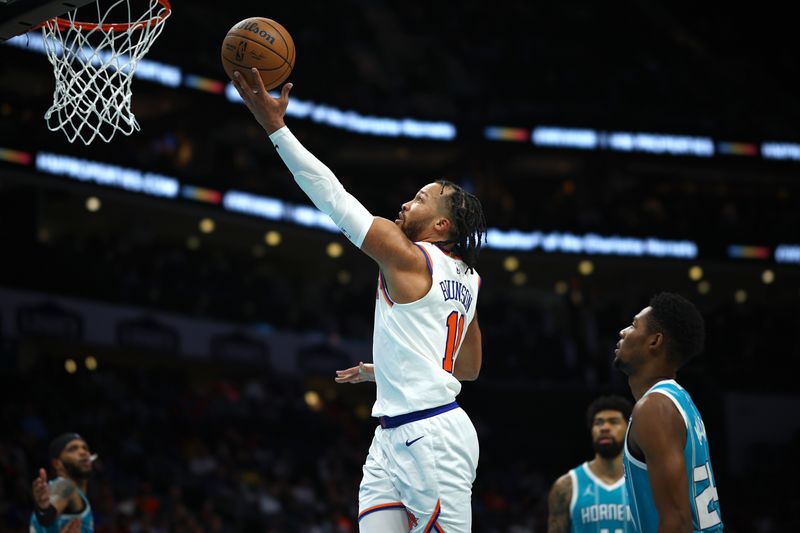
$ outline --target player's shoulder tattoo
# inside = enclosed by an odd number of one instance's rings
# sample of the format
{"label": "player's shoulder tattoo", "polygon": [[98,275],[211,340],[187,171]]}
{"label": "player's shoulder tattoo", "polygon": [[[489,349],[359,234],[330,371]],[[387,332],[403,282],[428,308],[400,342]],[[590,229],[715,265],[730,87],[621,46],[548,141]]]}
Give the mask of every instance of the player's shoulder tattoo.
{"label": "player's shoulder tattoo", "polygon": [[569,509],[572,491],[572,477],[567,473],[559,478],[552,486],[548,500],[548,533],[568,533],[570,524]]}
{"label": "player's shoulder tattoo", "polygon": [[69,500],[74,495],[77,490],[77,485],[71,480],[64,478],[59,478],[54,480],[50,487],[51,501],[53,497],[63,500]]}

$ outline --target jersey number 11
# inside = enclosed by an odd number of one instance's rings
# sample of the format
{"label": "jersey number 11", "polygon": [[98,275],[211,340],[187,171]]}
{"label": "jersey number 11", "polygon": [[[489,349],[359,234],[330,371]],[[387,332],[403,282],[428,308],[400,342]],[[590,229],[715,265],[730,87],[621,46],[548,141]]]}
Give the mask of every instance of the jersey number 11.
{"label": "jersey number 11", "polygon": [[447,337],[443,362],[443,369],[448,372],[453,373],[453,364],[455,355],[461,342],[464,325],[465,316],[453,310],[448,316],[446,321],[447,329]]}

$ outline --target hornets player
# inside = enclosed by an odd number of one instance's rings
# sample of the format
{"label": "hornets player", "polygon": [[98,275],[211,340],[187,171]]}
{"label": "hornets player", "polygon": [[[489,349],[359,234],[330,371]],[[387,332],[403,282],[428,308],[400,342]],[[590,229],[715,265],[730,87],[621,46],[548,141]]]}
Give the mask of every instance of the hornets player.
{"label": "hornets player", "polygon": [[36,508],[31,518],[30,529],[31,533],[88,533],[94,531],[94,526],[92,510],[86,495],[88,479],[92,471],[92,458],[86,441],[76,433],[66,433],[53,440],[49,447],[52,466],[57,476],[48,483],[45,469],[40,469],[39,476],[33,481],[32,490]]}
{"label": "hornets player", "polygon": [[632,407],[628,400],[619,396],[601,396],[591,403],[587,410],[587,423],[595,453],[594,458],[571,470],[556,481],[551,490],[548,502],[548,533],[627,533],[633,531],[625,493],[622,458],[624,439]]}
{"label": "hornets player", "polygon": [[702,350],[705,334],[702,316],[691,302],[676,294],[662,293],[652,298],[650,305],[637,314],[630,325],[621,331],[614,362],[628,377],[629,385],[636,401],[626,437],[624,456],[626,483],[633,522],[639,532],[647,533],[698,532],[719,532],[723,529],[716,485],[710,458],[709,443],[702,418],[687,391],[675,381],[677,370]]}
{"label": "hornets player", "polygon": [[363,205],[345,190],[332,171],[306,150],[287,128],[283,120],[292,84],[285,84],[278,99],[268,95],[256,71],[251,74],[256,85],[251,87],[241,72],[234,73],[234,84],[245,103],[264,129],[297,183],[319,209],[328,215],[348,239],[378,264],[371,375],[376,382],[377,398],[371,413],[380,420],[365,462],[359,494],[359,531],[373,533],[437,532],[464,533],[471,531],[471,493],[478,460],[478,436],[467,414],[454,402],[463,381],[477,378],[482,359],[481,336],[476,310],[480,278],[474,268],[486,225],[479,200],[452,182],[442,180],[423,186],[410,201],[403,204],[395,222],[371,215]]}

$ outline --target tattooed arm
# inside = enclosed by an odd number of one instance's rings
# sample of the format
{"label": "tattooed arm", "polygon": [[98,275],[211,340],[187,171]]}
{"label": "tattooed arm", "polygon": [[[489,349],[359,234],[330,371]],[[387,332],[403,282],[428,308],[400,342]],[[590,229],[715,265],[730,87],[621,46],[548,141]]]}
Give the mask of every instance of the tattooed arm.
{"label": "tattooed arm", "polygon": [[569,474],[565,474],[558,479],[553,485],[550,492],[548,502],[548,533],[569,533],[570,529],[570,507],[572,491],[572,480]]}
{"label": "tattooed arm", "polygon": [[50,501],[57,509],[60,513],[67,509],[73,512],[81,511],[83,506],[77,486],[72,480],[64,478],[57,478],[50,487]]}
{"label": "tattooed arm", "polygon": [[42,467],[37,478],[33,480],[32,491],[36,506],[35,510],[39,523],[45,527],[53,523],[58,516],[68,509],[72,512],[82,512],[84,505],[77,487],[73,481],[63,478],[58,478],[49,486],[46,472]]}

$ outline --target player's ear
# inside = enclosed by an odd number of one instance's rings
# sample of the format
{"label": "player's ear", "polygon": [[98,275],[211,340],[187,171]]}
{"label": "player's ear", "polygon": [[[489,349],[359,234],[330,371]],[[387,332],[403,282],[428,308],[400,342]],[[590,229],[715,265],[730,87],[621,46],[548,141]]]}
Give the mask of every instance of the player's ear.
{"label": "player's ear", "polygon": [[62,469],[63,465],[63,464],[61,460],[56,458],[51,460],[51,466],[54,472],[58,472],[61,467]]}
{"label": "player's ear", "polygon": [[452,226],[451,221],[445,217],[441,217],[436,219],[435,223],[435,227],[436,231],[445,236],[445,240],[450,240],[450,233]]}
{"label": "player's ear", "polygon": [[656,351],[660,349],[664,346],[665,340],[663,333],[658,332],[651,335],[649,341],[648,345],[651,351]]}

